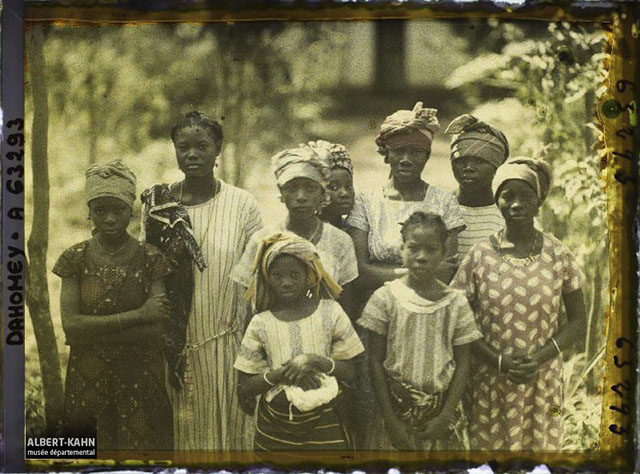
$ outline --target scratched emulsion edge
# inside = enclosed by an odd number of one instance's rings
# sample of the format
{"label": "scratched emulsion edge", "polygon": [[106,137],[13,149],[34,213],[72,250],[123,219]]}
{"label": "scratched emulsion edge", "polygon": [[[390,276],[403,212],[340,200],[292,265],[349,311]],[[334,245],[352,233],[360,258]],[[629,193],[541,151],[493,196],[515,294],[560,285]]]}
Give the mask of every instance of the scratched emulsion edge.
{"label": "scratched emulsion edge", "polygon": [[[627,426],[619,413],[609,409],[610,402],[617,402],[615,393],[607,394],[608,388],[620,381],[620,369],[614,366],[613,356],[627,357],[630,352],[627,347],[618,348],[615,343],[620,335],[631,335],[635,289],[631,284],[633,250],[631,246],[631,225],[635,208],[633,182],[622,185],[614,176],[633,176],[631,163],[614,157],[613,151],[621,149],[615,131],[626,123],[625,115],[615,119],[603,118],[600,111],[601,101],[597,111],[604,134],[604,176],[608,201],[608,223],[610,234],[611,303],[607,326],[606,376],[603,382],[605,396],[602,405],[602,428],[600,436],[600,450],[596,452],[517,453],[509,452],[433,453],[357,453],[349,459],[344,459],[340,453],[330,453],[307,467],[349,470],[359,465],[374,471],[396,465],[414,469],[418,467],[457,467],[478,465],[488,461],[498,461],[500,470],[545,463],[549,466],[584,470],[592,468],[631,471],[632,464],[629,439],[615,436],[609,429],[609,425]],[[55,24],[85,25],[192,21],[196,22],[262,20],[412,18],[447,17],[465,18],[488,16],[506,19],[535,19],[549,21],[579,21],[614,22],[609,44],[613,50],[608,65],[609,74],[605,80],[609,97],[621,98],[615,88],[616,82],[623,77],[633,79],[633,64],[620,60],[616,46],[626,42],[634,55],[637,47],[631,33],[635,13],[633,5],[619,6],[628,10],[625,19],[601,8],[582,9],[566,5],[562,8],[548,4],[533,8],[529,5],[521,8],[492,5],[447,5],[416,8],[416,3],[409,6],[405,5],[377,5],[364,7],[360,4],[341,5],[330,9],[285,9],[221,11],[204,10],[156,11],[148,13],[105,7],[81,8],[40,5],[28,8],[27,17],[31,22]],[[258,465],[251,454],[227,453],[192,453],[188,455],[152,453],[141,457],[142,461],[126,461],[134,456],[128,452],[111,452],[108,459],[96,461],[62,462],[43,462],[29,461],[28,466],[31,470],[61,469],[72,470],[99,465],[111,468],[115,466],[132,468],[154,465],[216,468]],[[277,454],[272,457],[274,464],[286,469],[302,468],[293,455]],[[168,462],[155,462],[150,459],[167,459]]]}
{"label": "scratched emulsion edge", "polygon": [[[3,470],[10,472],[25,471],[23,444],[24,438],[24,329],[23,323],[24,271],[24,258],[16,249],[24,250],[24,230],[23,221],[20,217],[24,208],[24,193],[22,180],[3,172],[2,187],[2,293],[3,387],[3,430],[2,437]],[[24,126],[19,126],[19,121],[24,119],[23,97],[23,18],[24,6],[22,0],[7,0],[3,2],[2,21],[2,106],[3,110],[2,147],[2,171],[23,161],[10,153],[19,153],[24,150],[20,137],[24,138]],[[8,275],[14,276],[13,280],[8,279]]]}
{"label": "scratched emulsion edge", "polygon": [[[635,99],[634,87],[631,82],[636,83],[637,76],[634,59],[637,55],[637,38],[635,20],[631,15],[614,14],[612,27],[607,39],[610,50],[605,67],[610,71],[603,84],[607,91],[600,97],[597,112],[603,134],[603,159],[606,164],[604,176],[607,196],[607,221],[610,243],[610,299],[608,317],[606,321],[606,348],[600,440],[600,450],[607,452],[620,451],[632,455],[632,437],[614,434],[621,431],[632,432],[634,423],[633,410],[628,408],[634,405],[633,391],[624,399],[612,388],[618,384],[635,384],[635,356],[632,346],[621,338],[633,339],[636,332],[636,305],[637,287],[635,275],[635,251],[632,237],[633,221],[635,216],[637,193],[637,164],[634,158],[634,137],[623,134],[618,134],[620,130],[637,127],[637,121],[625,110],[614,117],[604,111],[606,104],[618,103],[623,107]],[[626,415],[614,408],[623,408],[624,402],[628,405]],[[624,157],[627,151],[631,152],[632,160]],[[625,365],[627,361],[632,361],[633,365]]]}

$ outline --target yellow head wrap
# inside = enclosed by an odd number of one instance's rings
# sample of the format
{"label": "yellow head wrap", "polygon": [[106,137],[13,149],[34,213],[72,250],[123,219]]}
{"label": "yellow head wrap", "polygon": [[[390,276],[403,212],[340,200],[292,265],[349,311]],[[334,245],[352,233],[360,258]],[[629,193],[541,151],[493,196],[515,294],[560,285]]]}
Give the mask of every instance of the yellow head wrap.
{"label": "yellow head wrap", "polygon": [[282,254],[290,255],[299,259],[305,264],[312,294],[317,298],[334,299],[340,295],[342,289],[325,271],[315,248],[313,244],[291,232],[283,232],[270,235],[261,242],[255,258],[253,276],[247,291],[247,297],[251,302],[254,311],[259,312],[268,310],[274,302],[274,296],[270,284],[268,271],[275,258]]}

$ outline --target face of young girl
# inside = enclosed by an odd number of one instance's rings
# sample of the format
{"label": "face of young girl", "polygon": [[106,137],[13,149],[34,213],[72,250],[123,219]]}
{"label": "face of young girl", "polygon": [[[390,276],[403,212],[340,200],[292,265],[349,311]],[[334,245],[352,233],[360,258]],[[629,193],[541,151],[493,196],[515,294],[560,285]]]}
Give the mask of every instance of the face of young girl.
{"label": "face of young girl", "polygon": [[484,159],[471,156],[466,156],[456,159],[452,163],[452,170],[455,178],[461,188],[472,191],[486,189],[490,190],[492,182],[496,169],[493,165]]}
{"label": "face of young girl", "polygon": [[215,164],[217,156],[220,151],[217,141],[215,140],[210,131],[203,127],[195,125],[180,129],[176,134],[174,144],[178,165],[180,169],[185,175],[185,177],[205,177],[211,173]]}
{"label": "face of young girl", "polygon": [[292,179],[286,183],[280,188],[282,199],[290,214],[296,216],[308,216],[313,215],[320,209],[321,205],[324,201],[324,191],[321,185],[317,182],[311,179],[302,177]]}
{"label": "face of young girl", "polygon": [[403,263],[408,270],[410,276],[417,278],[423,278],[433,276],[441,263],[445,257],[445,243],[441,239],[441,235],[434,229],[423,227],[413,227],[406,236],[403,245]]}
{"label": "face of young girl", "polygon": [[514,223],[532,221],[538,213],[539,203],[537,195],[534,189],[528,184],[521,180],[508,180],[502,186],[498,195],[497,204],[507,224]]}
{"label": "face of young girl", "polygon": [[423,148],[411,147],[400,147],[388,149],[387,156],[393,178],[401,182],[414,182],[420,179],[421,174],[431,154]]}
{"label": "face of young girl", "polygon": [[277,257],[269,267],[268,272],[271,286],[276,296],[280,302],[296,302],[305,296],[309,287],[306,268],[303,262],[295,257],[286,254]]}
{"label": "face of young girl", "polygon": [[126,230],[131,218],[131,210],[128,205],[119,199],[111,197],[101,197],[89,201],[89,207],[90,217],[96,230],[105,237],[110,238],[116,238],[122,235]]}
{"label": "face of young girl", "polygon": [[351,174],[345,168],[334,168],[331,173],[331,177],[329,181],[328,192],[330,199],[330,204],[325,208],[324,212],[331,215],[345,215],[349,213],[353,206],[355,193],[353,187],[353,182]]}

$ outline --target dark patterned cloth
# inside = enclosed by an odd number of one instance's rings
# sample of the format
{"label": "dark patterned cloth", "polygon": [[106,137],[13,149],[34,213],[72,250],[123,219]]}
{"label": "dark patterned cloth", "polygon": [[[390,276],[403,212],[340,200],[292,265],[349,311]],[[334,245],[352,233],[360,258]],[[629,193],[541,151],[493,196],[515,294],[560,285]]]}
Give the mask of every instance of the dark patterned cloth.
{"label": "dark patterned cloth", "polygon": [[449,426],[437,439],[424,439],[419,434],[425,431],[429,424],[442,410],[443,397],[441,393],[431,394],[425,393],[406,383],[387,377],[392,405],[395,413],[403,422],[407,424],[417,446],[425,450],[470,450],[470,445],[468,435],[468,421],[460,402],[456,408],[454,416]]}
{"label": "dark patterned cloth", "polygon": [[185,208],[173,198],[168,184],[160,184],[144,191],[141,196],[143,204],[143,230],[147,241],[160,249],[171,264],[173,270],[165,279],[166,292],[172,306],[172,322],[167,332],[165,353],[169,366],[169,382],[176,388],[182,387],[182,379],[185,371],[184,354],[186,332],[194,289],[193,264],[201,271],[207,268],[203,255],[193,234],[191,221]]}
{"label": "dark patterned cloth", "polygon": [[[124,330],[100,338],[72,339],[67,342],[71,345],[67,371],[63,420],[65,433],[81,435],[97,433],[99,449],[135,450],[154,449],[166,450],[172,448],[172,413],[166,390],[163,351],[156,340],[131,341],[131,335]],[[84,241],[69,248],[60,257],[53,270],[56,275],[78,281],[80,289],[80,313],[108,318],[115,314],[140,308],[147,299],[153,282],[165,276],[169,270],[167,262],[156,248],[132,239],[119,257],[107,258],[96,252],[95,240]]]}

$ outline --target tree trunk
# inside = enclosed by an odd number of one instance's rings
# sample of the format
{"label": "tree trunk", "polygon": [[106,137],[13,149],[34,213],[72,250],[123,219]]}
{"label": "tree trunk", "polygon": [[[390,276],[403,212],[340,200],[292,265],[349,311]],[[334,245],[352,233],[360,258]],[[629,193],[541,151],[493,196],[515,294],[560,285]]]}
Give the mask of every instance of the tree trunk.
{"label": "tree trunk", "polygon": [[28,265],[27,269],[26,302],[33,325],[39,355],[47,429],[48,433],[56,433],[60,426],[64,396],[59,356],[55,333],[51,317],[46,266],[46,259],[48,243],[49,204],[49,181],[47,155],[48,133],[48,102],[43,49],[44,31],[38,27],[31,27],[28,31],[29,48],[28,53],[31,87],[33,98],[32,157],[33,218],[31,234],[28,239],[27,248]]}
{"label": "tree trunk", "polygon": [[375,87],[384,90],[400,90],[405,88],[406,84],[405,57],[405,34],[406,20],[384,20],[386,21],[375,21]]}

